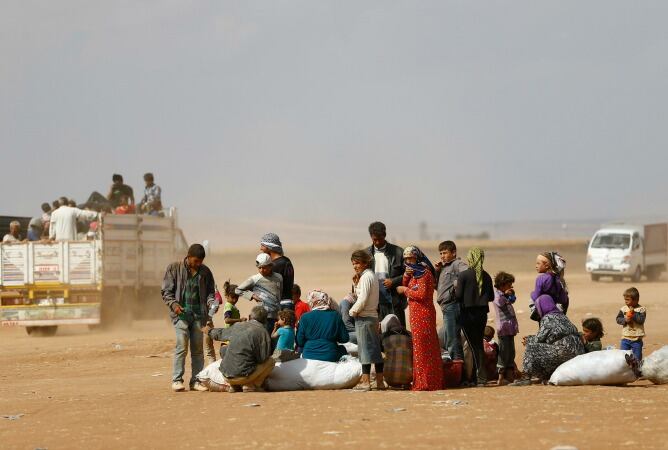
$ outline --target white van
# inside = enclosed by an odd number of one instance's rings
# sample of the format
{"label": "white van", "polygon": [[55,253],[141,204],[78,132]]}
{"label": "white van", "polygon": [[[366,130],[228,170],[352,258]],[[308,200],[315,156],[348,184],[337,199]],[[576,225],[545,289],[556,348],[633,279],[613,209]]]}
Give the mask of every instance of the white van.
{"label": "white van", "polygon": [[655,224],[646,226],[624,225],[613,225],[607,226],[597,231],[590,241],[586,261],[586,271],[590,273],[592,281],[598,281],[601,276],[611,276],[617,280],[621,280],[625,277],[629,277],[635,282],[639,282],[643,273],[651,280],[657,279],[666,268],[666,263],[668,259],[668,224]]}

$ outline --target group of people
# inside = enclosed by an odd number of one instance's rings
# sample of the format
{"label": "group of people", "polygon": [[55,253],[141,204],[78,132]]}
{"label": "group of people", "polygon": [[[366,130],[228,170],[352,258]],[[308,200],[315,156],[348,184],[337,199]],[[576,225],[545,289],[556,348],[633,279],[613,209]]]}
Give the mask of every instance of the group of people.
{"label": "group of people", "polygon": [[3,243],[10,243],[47,240],[66,241],[92,239],[96,235],[98,222],[100,213],[116,214],[133,214],[138,213],[156,216],[162,215],[161,187],[154,183],[154,177],[152,173],[147,173],[143,176],[145,183],[144,195],[136,206],[133,189],[124,183],[123,176],[115,173],[112,177],[112,184],[106,197],[96,192],[92,193],[86,203],[77,206],[76,201],[65,197],[61,197],[50,204],[45,202],[41,206],[42,214],[31,219],[28,226],[27,235],[23,235],[20,222],[14,220],[10,224],[10,230],[3,238]]}
{"label": "group of people", "polygon": [[[190,349],[192,372],[189,389],[204,391],[212,388],[196,378],[204,366],[204,347],[209,362],[217,360],[214,341],[220,341],[220,370],[233,391],[259,391],[277,361],[285,362],[297,358],[336,362],[348,353],[345,343],[353,343],[363,372],[355,390],[387,389],[438,390],[444,387],[444,363],[454,360],[470,361],[461,386],[523,385],[547,380],[560,364],[582,353],[599,349],[603,331],[599,319],[592,318],[585,320],[583,334],[568,318],[569,296],[564,274],[566,260],[554,251],[538,255],[536,262],[537,277],[530,304],[531,318],[539,322],[537,334],[522,339],[525,350],[521,372],[515,362],[515,341],[519,328],[513,305],[516,301],[513,275],[502,271],[493,278],[484,270],[485,252],[479,248],[469,249],[465,262],[458,257],[455,243],[447,240],[439,245],[440,260],[434,265],[416,245],[403,249],[386,241],[386,226],[379,221],[368,226],[372,246],[351,253],[352,289],[338,304],[324,291],[312,289],[302,301],[300,287],[294,283],[296,272],[277,235],[269,232],[260,241],[260,253],[256,258],[257,272],[237,286],[226,281],[224,289],[223,327],[215,328],[213,319],[223,299],[216,287],[212,273],[203,263],[206,251],[200,244],[192,244],[184,260],[171,264],[166,271],[161,295],[169,309],[177,336],[172,381],[173,391],[184,391],[185,358]],[[631,348],[639,359],[644,331],[645,309],[638,304],[639,294],[634,287],[624,293],[626,303],[616,321],[625,329],[621,348]],[[491,305],[494,311],[498,341],[495,345],[495,364],[485,364],[489,353],[486,349],[495,332],[487,323]],[[444,339],[441,345],[436,327],[434,291],[444,319]],[[258,303],[247,318],[242,318],[236,304],[240,298]],[[406,308],[409,312],[410,332],[406,325]]]}

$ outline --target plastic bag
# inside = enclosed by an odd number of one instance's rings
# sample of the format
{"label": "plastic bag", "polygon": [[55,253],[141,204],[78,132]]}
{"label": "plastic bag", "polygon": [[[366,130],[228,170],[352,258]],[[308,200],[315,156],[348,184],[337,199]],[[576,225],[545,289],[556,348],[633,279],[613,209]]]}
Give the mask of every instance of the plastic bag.
{"label": "plastic bag", "polygon": [[626,361],[626,356],[631,351],[617,350],[605,350],[603,351],[596,351],[580,355],[560,365],[551,376],[549,383],[553,385],[567,386],[586,385],[616,385],[630,383],[636,381],[637,377]]}
{"label": "plastic bag", "polygon": [[664,384],[668,383],[668,346],[664,346],[647,357],[643,359],[641,371],[644,378],[646,378],[656,384]]}
{"label": "plastic bag", "polygon": [[330,390],[351,388],[357,384],[362,374],[362,368],[358,358],[344,357],[339,363],[305,359],[299,359],[277,364],[266,381],[268,391],[317,390]]}

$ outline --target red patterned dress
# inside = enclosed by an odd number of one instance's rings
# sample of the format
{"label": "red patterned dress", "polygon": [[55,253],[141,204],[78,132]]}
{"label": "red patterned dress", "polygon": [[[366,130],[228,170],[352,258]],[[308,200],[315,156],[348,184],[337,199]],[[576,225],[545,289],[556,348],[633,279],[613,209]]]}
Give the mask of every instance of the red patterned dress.
{"label": "red patterned dress", "polygon": [[439,390],[443,388],[443,367],[440,346],[436,326],[436,313],[433,302],[434,282],[432,273],[427,269],[423,276],[417,279],[404,275],[402,284],[408,288],[405,293],[408,300],[411,330],[413,341],[413,381],[412,390],[420,391]]}

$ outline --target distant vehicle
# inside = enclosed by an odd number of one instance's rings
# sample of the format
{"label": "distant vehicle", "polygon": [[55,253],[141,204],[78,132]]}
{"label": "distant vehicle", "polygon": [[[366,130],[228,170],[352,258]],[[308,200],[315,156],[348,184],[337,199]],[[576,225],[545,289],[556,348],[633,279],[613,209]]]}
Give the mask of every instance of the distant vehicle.
{"label": "distant vehicle", "polygon": [[59,325],[86,324],[92,327],[109,322],[119,317],[123,320],[129,320],[147,310],[156,311],[157,305],[161,305],[159,292],[165,269],[169,263],[184,257],[187,247],[182,231],[177,227],[175,210],[171,208],[165,218],[142,215],[106,215],[102,217],[95,238],[91,240],[60,242],[32,242],[0,244],[0,326],[25,326],[28,334],[54,335]]}
{"label": "distant vehicle", "polygon": [[586,270],[591,276],[592,281],[598,281],[601,276],[611,276],[617,280],[621,280],[625,277],[629,277],[635,282],[640,281],[642,275],[646,275],[649,280],[656,280],[667,267],[668,259],[668,223],[641,226],[627,225],[609,225],[598,230],[594,235],[589,244],[586,262]]}

